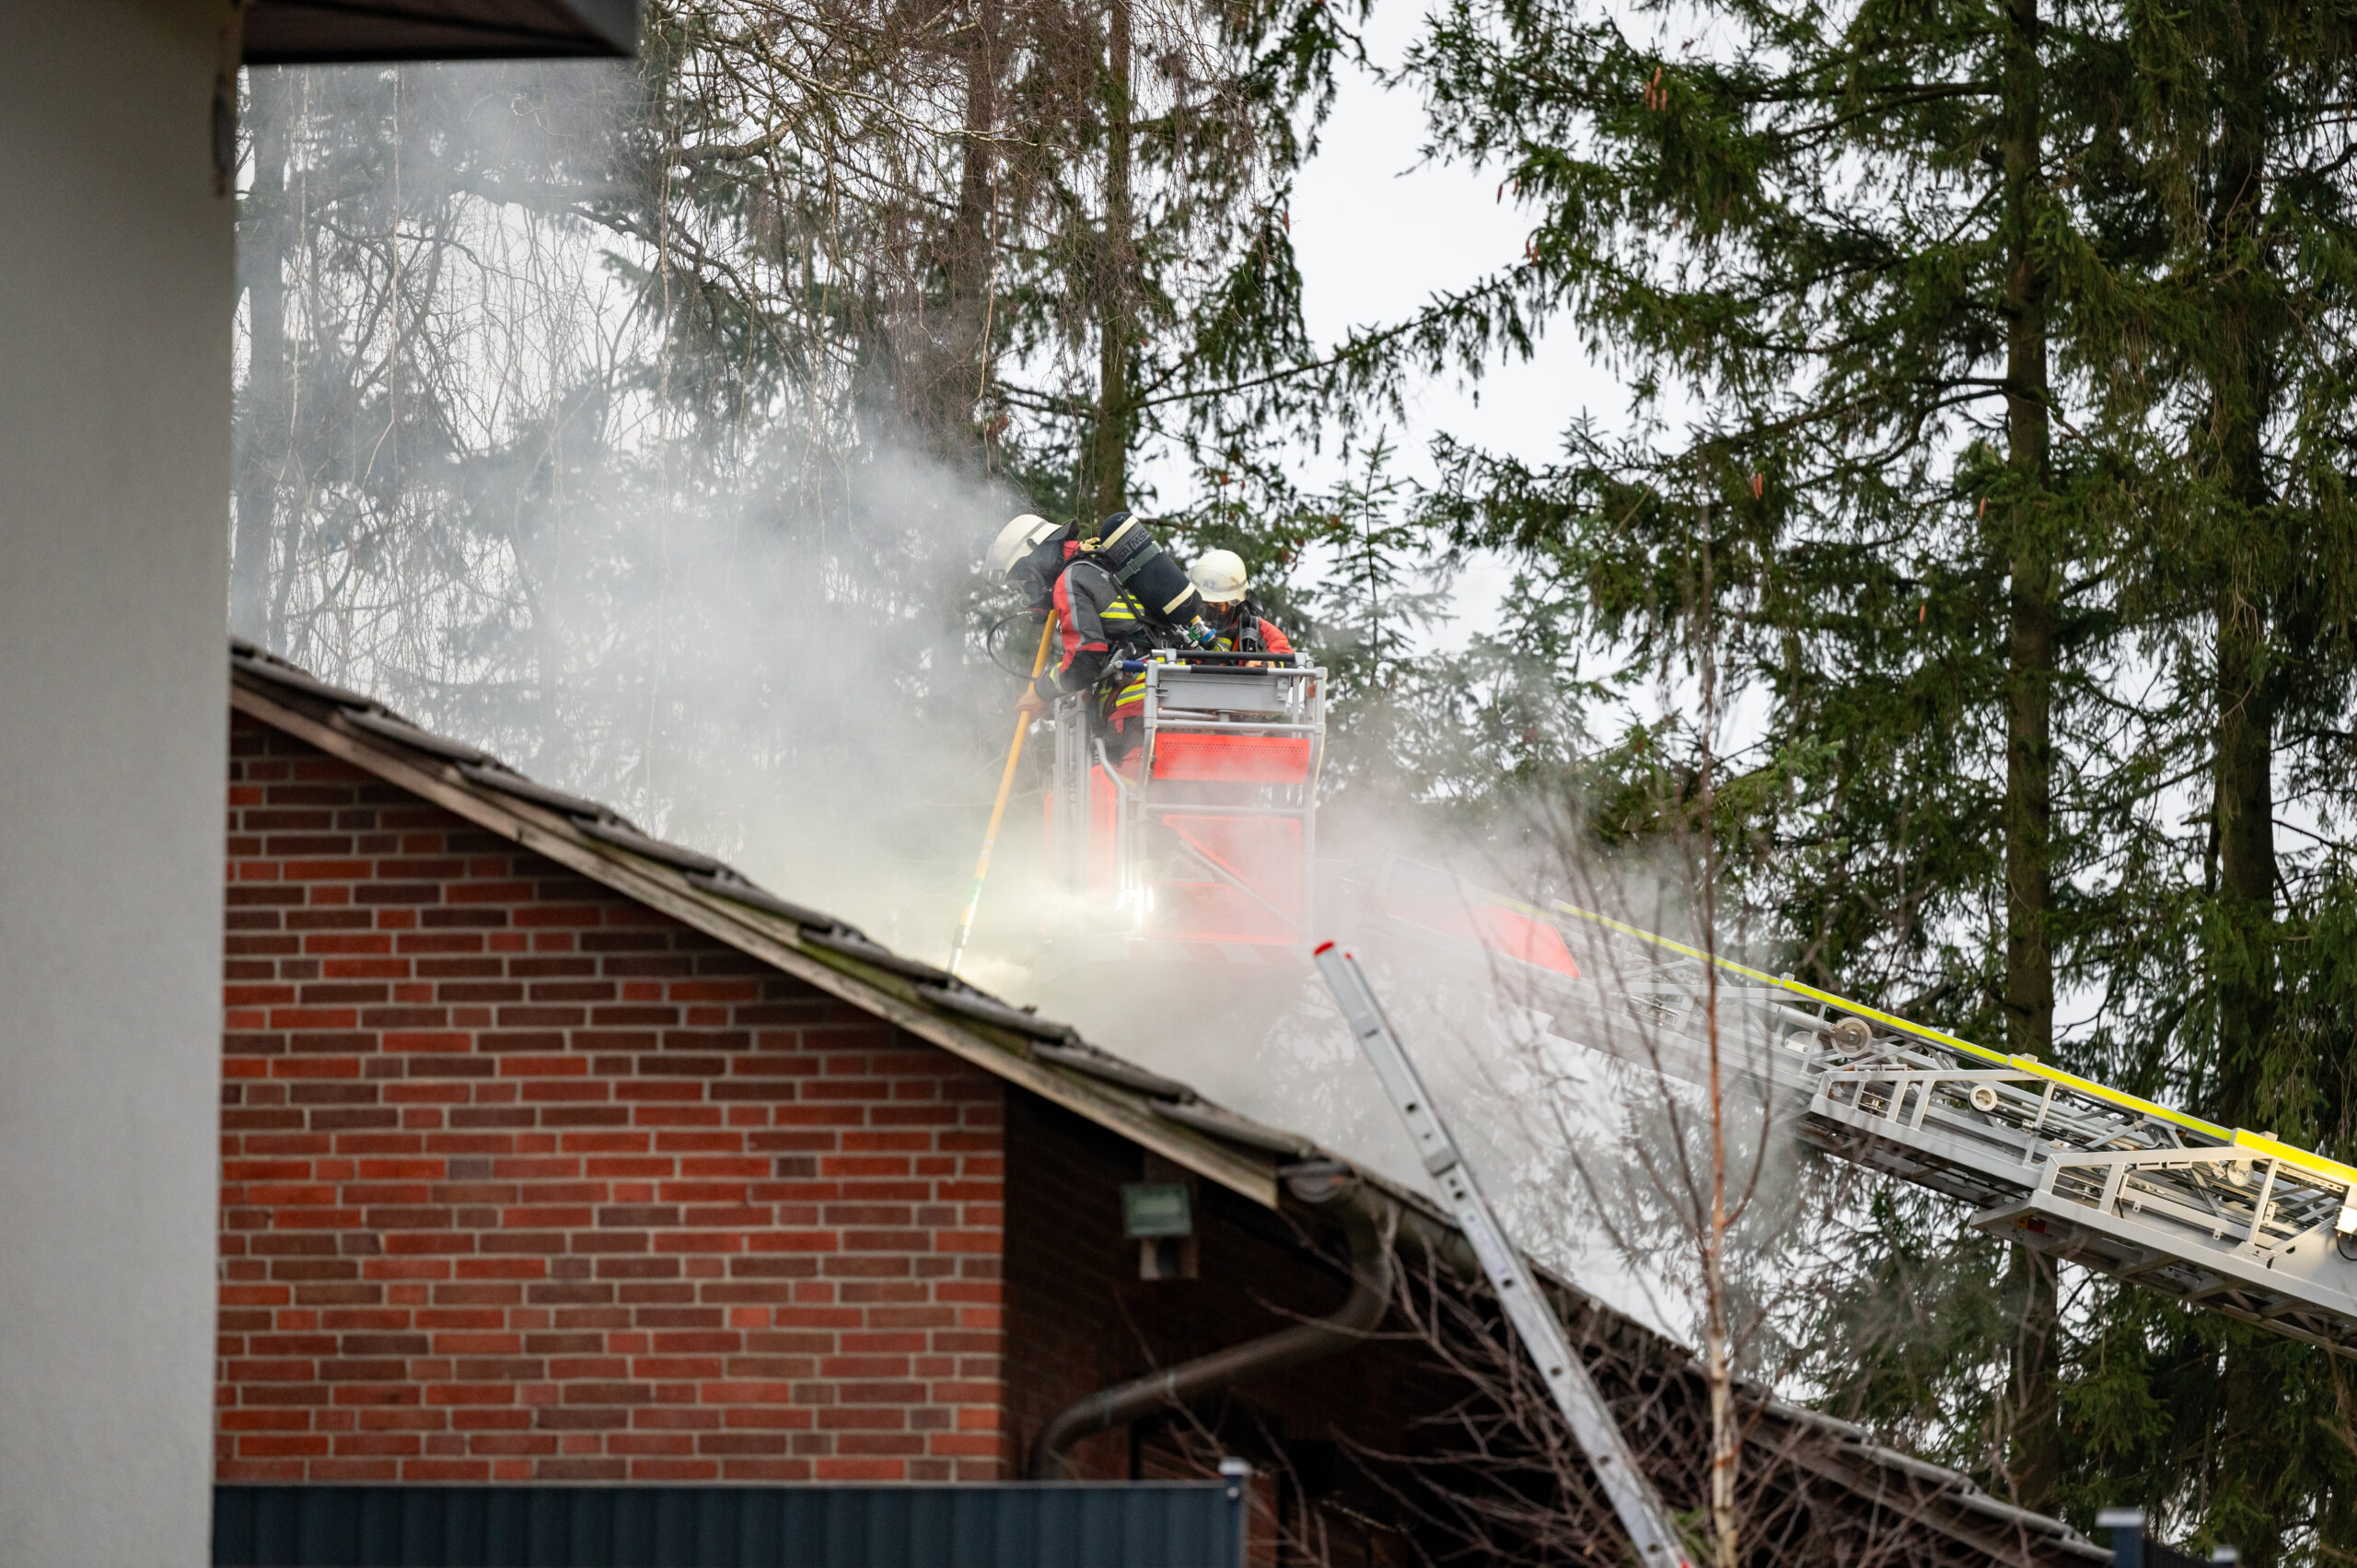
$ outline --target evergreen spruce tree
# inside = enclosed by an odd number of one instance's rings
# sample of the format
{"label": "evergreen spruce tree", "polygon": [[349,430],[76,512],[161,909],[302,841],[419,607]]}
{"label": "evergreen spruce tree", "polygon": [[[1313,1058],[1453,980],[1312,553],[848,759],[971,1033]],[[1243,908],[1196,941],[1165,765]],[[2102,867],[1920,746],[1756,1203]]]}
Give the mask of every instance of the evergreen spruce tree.
{"label": "evergreen spruce tree", "polygon": [[[2067,190],[2122,63],[2095,12],[2012,5],[1712,6],[1698,30],[1727,41],[1707,55],[1664,49],[1550,0],[1450,11],[1417,60],[1446,150],[1502,161],[1537,222],[1526,266],[1426,329],[1422,342],[1468,351],[1572,319],[1595,351],[1632,372],[1638,428],[1618,443],[1575,429],[1562,463],[1539,468],[1452,446],[1439,514],[1462,540],[1521,548],[1580,587],[1582,627],[1648,660],[1692,659],[1704,624],[1729,684],[1764,686],[1774,703],[1742,786],[1730,873],[1778,918],[1798,970],[2038,1057],[2055,1056],[2054,995],[2077,938],[2071,885],[2094,852],[2110,796],[2093,744],[2065,744],[2100,712],[2089,687],[2115,633],[2103,540],[2118,507],[2118,461],[2107,425],[2057,447],[2056,422],[2112,361],[2114,259]],[[1941,1350],[1980,1370],[1901,1391],[1877,1379],[1915,1361],[1917,1318],[1880,1324],[1891,1358],[1856,1386],[1867,1412],[1915,1429],[2032,1506],[2061,1501],[2056,1283],[2049,1268],[1976,1241],[1941,1265],[1899,1264],[1940,1211],[1906,1198],[1878,1205],[1893,1266],[1951,1290],[1938,1320],[2007,1328]]]}
{"label": "evergreen spruce tree", "polygon": [[[2129,303],[2151,353],[2140,369],[2141,491],[2120,561],[2121,604],[2159,680],[2137,720],[2156,778],[2187,781],[2181,793],[2157,788],[2114,895],[2121,902],[2108,1028],[2098,1037],[2116,1064],[2219,1121],[2348,1154],[2351,953],[2341,939],[2353,872],[2338,830],[2351,807],[2343,738],[2357,690],[2351,560],[2357,540],[2346,481],[2357,419],[2350,408],[2351,302],[2357,302],[2357,196],[2344,104],[2357,88],[2357,11],[2344,6],[2242,4],[2124,13],[2119,31],[2135,90],[2119,203],[2106,215],[2152,257]],[[2166,1418],[2142,1449],[2119,1451],[2119,1469],[2258,1563],[2308,1556],[2357,1540],[2357,1506],[2341,1378],[2323,1356],[2255,1330],[2115,1295],[2098,1327],[2136,1364],[2134,1346],[2158,1347],[2142,1365],[2146,1399]]]}
{"label": "evergreen spruce tree", "polygon": [[[1550,0],[1468,3],[1448,13],[1417,62],[1446,150],[1502,160],[1539,220],[1527,264],[1395,337],[1430,358],[1516,344],[1566,316],[1634,377],[1641,425],[1618,444],[1574,430],[1562,463],[1532,467],[1456,446],[1436,514],[1462,539],[1507,544],[1584,590],[1578,626],[1648,659],[1692,656],[1697,585],[1713,580],[1718,656],[1772,695],[1733,871],[1778,920],[1798,966],[1840,988],[2187,1102],[2209,1117],[2346,1152],[2350,1136],[2350,713],[2349,362],[2351,40],[2338,6],[1710,6],[1692,29],[1724,42],[1708,59],[1655,49]],[[2319,1352],[2076,1274],[2067,1307],[2036,1259],[1949,1240],[1950,1206],[1897,1191],[1874,1199],[1870,1250],[1818,1370],[1871,1418],[1979,1469],[2021,1501],[2078,1516],[2118,1500],[2260,1562],[2328,1556],[2351,1543],[2351,1430],[2336,1366]],[[2092,1027],[2057,1040],[2054,998],[2064,989],[2102,1002]]]}

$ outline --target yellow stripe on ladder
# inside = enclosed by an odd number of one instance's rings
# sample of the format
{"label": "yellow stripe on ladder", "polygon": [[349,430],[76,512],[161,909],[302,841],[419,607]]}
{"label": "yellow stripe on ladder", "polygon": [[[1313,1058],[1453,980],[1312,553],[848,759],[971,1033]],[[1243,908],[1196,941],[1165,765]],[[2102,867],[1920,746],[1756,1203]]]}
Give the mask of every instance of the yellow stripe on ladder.
{"label": "yellow stripe on ladder", "polygon": [[[1728,972],[1872,1021],[1921,1040],[1991,1065],[2002,1065],[2061,1086],[2089,1098],[2162,1121],[2234,1147],[2250,1150],[2255,1157],[2274,1159],[2329,1182],[2344,1184],[2357,1199],[2357,1168],[2259,1134],[2214,1123],[2052,1067],[2025,1056],[2007,1055],[1822,990],[1753,969],[1596,912],[1559,901],[1554,910],[1669,951],[1714,965]],[[1495,895],[1486,895],[1496,903],[1544,919],[1547,912]]]}

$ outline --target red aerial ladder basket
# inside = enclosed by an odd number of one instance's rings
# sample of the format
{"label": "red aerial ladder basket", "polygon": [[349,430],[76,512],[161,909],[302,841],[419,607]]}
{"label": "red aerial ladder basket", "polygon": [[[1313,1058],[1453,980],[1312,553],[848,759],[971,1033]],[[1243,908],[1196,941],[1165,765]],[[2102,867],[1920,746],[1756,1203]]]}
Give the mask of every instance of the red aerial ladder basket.
{"label": "red aerial ladder basket", "polygon": [[1124,931],[1134,942],[1234,957],[1240,948],[1308,945],[1316,796],[1324,728],[1323,670],[1291,661],[1228,663],[1178,654],[1145,666],[1146,700],[1136,718],[1138,750],[1116,772],[1106,767],[1104,738],[1090,728],[1082,703],[1068,698],[1056,708],[1056,760],[1050,785],[1049,849],[1058,885],[1090,900],[1086,916],[1099,935]]}
{"label": "red aerial ladder basket", "polygon": [[1306,782],[1311,764],[1312,744],[1306,737],[1237,735],[1229,736],[1167,731],[1156,738],[1152,777],[1159,781],[1191,782],[1297,784]]}

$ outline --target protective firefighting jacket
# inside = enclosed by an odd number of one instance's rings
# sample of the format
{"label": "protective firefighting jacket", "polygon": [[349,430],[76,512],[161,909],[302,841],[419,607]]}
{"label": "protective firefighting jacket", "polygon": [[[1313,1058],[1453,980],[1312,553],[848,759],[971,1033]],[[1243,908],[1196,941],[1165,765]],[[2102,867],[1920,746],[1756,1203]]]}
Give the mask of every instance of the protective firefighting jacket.
{"label": "protective firefighting jacket", "polygon": [[1218,634],[1217,650],[1225,652],[1264,653],[1283,656],[1294,653],[1289,641],[1281,629],[1260,614],[1257,606],[1248,599],[1240,607],[1232,623],[1214,617],[1213,624]]}
{"label": "protective firefighting jacket", "polygon": [[[1103,682],[1120,660],[1140,658],[1160,642],[1141,604],[1094,561],[1083,557],[1071,560],[1056,580],[1051,599],[1060,636],[1060,656],[1054,667],[1041,674],[1035,688],[1045,701],[1088,690]],[[1145,679],[1141,674],[1111,684],[1103,708],[1117,722],[1142,704]]]}

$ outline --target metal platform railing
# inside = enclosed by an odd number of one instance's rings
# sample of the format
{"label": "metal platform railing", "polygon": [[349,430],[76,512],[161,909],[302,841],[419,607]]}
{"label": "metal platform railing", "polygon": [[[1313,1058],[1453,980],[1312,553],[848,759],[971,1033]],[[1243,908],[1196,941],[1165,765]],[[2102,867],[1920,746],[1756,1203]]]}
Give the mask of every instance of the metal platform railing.
{"label": "metal platform railing", "polygon": [[1083,698],[1056,705],[1050,855],[1056,880],[1068,891],[1087,895],[1097,930],[1167,941],[1276,945],[1306,950],[1313,918],[1317,788],[1324,753],[1326,672],[1299,656],[1271,656],[1259,662],[1169,653],[1138,665],[1144,687],[1135,756],[1115,766],[1104,738],[1092,733]]}

